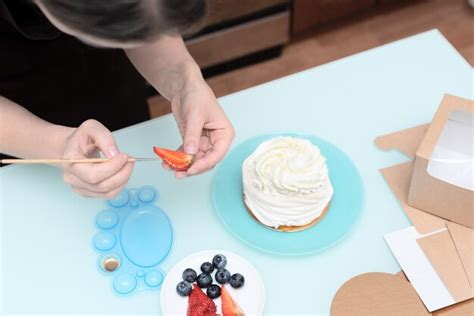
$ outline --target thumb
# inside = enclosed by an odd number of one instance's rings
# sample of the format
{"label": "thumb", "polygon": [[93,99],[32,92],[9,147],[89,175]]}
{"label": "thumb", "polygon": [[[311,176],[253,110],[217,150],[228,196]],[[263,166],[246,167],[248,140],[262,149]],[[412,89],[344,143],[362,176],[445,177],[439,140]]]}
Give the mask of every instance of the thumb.
{"label": "thumb", "polygon": [[201,136],[204,123],[199,114],[195,113],[190,115],[187,120],[186,125],[183,144],[184,150],[187,154],[196,154],[198,150],[200,143]]}
{"label": "thumb", "polygon": [[85,133],[87,137],[87,141],[92,140],[99,150],[103,152],[107,158],[112,158],[118,155],[119,151],[116,143],[111,133],[104,125],[99,122],[95,120],[87,120],[79,126],[79,130]]}

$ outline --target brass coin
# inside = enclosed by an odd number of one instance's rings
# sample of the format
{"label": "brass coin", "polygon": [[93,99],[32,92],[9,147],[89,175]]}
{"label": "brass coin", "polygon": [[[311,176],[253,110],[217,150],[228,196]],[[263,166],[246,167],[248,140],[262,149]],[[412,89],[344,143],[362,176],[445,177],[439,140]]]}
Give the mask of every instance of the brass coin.
{"label": "brass coin", "polygon": [[120,263],[118,259],[114,257],[107,257],[109,258],[105,258],[102,264],[103,265],[103,269],[108,272],[112,272],[116,270],[117,270],[120,265]]}

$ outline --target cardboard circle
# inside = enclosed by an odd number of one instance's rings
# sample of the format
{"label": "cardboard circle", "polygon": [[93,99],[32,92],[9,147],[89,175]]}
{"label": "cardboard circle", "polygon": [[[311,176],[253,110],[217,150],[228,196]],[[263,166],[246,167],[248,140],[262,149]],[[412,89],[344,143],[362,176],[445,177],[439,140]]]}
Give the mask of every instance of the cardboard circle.
{"label": "cardboard circle", "polygon": [[359,315],[363,316],[376,315],[430,315],[419,298],[416,292],[410,284],[399,276],[385,273],[377,273],[373,272],[356,276],[345,283],[337,292],[332,302],[331,311],[331,316]]}

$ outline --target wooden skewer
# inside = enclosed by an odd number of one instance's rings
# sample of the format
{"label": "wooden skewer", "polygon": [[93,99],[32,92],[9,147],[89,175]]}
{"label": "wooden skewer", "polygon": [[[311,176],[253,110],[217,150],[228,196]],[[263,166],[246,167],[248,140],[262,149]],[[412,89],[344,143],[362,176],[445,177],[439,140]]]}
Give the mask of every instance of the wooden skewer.
{"label": "wooden skewer", "polygon": [[[90,158],[86,159],[0,159],[0,163],[5,164],[50,164],[71,163],[100,163],[105,162],[109,160],[109,158]],[[142,161],[153,161],[160,160],[160,158],[134,158],[132,157],[128,159],[129,162]]]}

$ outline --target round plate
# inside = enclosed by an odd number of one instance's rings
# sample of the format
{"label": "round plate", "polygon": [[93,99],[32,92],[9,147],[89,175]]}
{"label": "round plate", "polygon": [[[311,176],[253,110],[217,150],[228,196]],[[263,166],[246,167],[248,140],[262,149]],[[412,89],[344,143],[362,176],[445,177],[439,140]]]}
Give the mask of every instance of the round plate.
{"label": "round plate", "polygon": [[[262,315],[265,303],[265,290],[263,282],[258,272],[248,261],[233,253],[225,251],[213,250],[209,250],[190,255],[175,265],[168,273],[162,286],[161,293],[161,307],[164,315],[186,315],[188,303],[188,298],[182,297],[177,294],[176,286],[182,279],[182,272],[187,268],[191,268],[200,274],[200,265],[207,261],[211,262],[213,257],[217,254],[222,254],[226,256],[228,261],[226,268],[232,273],[241,273],[245,279],[245,283],[243,287],[237,290],[228,285],[226,287],[232,298],[242,309],[246,315]],[[222,315],[221,306],[221,299],[217,297],[214,301],[217,307],[217,313]]]}
{"label": "round plate", "polygon": [[[304,255],[321,251],[337,243],[348,233],[361,213],[363,202],[363,184],[357,169],[348,156],[334,145],[313,135],[290,132],[286,133],[276,133],[261,135],[247,140],[235,147],[220,164],[216,172],[213,187],[213,200],[215,208],[219,217],[229,231],[245,243],[260,250],[281,255]],[[273,230],[257,222],[246,209],[243,200],[242,175],[242,165],[244,161],[257,147],[262,142],[278,136],[289,136],[307,139],[320,148],[321,152],[326,158],[331,182],[334,188],[334,194],[328,212],[322,220],[311,228],[297,232],[282,232]]]}

